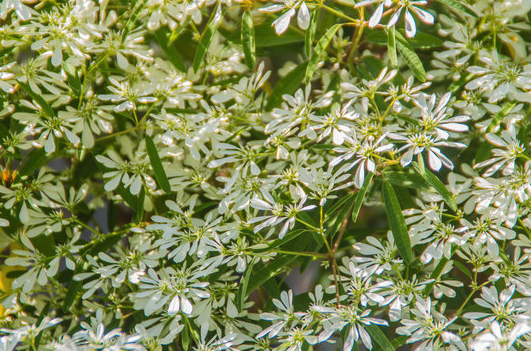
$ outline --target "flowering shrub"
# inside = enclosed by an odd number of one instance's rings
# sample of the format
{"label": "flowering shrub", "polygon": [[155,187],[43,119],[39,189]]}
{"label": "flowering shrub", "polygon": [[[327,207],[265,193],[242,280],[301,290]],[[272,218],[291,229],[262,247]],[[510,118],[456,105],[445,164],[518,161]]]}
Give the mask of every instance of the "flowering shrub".
{"label": "flowering shrub", "polygon": [[[350,0],[316,1],[296,0],[250,1],[76,0],[64,1],[4,0],[0,1],[0,246],[0,350],[308,350],[326,344],[344,350],[530,350],[531,344],[531,94],[530,18],[531,0]],[[288,284],[286,278],[294,268],[316,273],[308,286]]]}

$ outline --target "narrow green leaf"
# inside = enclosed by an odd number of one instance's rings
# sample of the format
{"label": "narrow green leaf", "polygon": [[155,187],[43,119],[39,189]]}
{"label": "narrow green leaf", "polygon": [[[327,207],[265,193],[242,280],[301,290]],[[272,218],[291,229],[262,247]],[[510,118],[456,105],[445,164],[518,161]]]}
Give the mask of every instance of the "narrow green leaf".
{"label": "narrow green leaf", "polygon": [[139,15],[147,3],[149,1],[145,0],[137,0],[132,7],[132,12],[129,17],[124,30],[122,37],[122,41],[126,39],[129,33],[132,29],[139,17]]}
{"label": "narrow green leaf", "polygon": [[81,81],[78,74],[77,69],[76,71],[75,67],[73,73],[71,69],[67,64],[63,63],[62,67],[67,76],[67,80],[68,84],[76,96],[79,96],[81,92]]}
{"label": "narrow green leaf", "polygon": [[326,227],[325,232],[326,237],[331,237],[335,235],[340,229],[343,221],[347,220],[350,211],[353,207],[357,198],[356,194],[352,193],[345,196],[347,199],[341,209],[342,210],[335,211],[326,223],[325,226]]}
{"label": "narrow green leaf", "polygon": [[39,235],[30,239],[35,248],[37,248],[39,251],[47,256],[51,256],[55,254],[56,250],[55,246],[56,244],[53,236],[51,235],[47,236],[43,235]]}
{"label": "narrow green leaf", "polygon": [[[112,234],[105,236],[102,240],[98,241],[95,241],[98,243],[88,250],[88,254],[92,256],[96,255],[100,252],[106,251],[114,245],[120,240],[122,239],[123,235],[119,235]],[[83,255],[87,252],[82,250],[80,253]]]}
{"label": "narrow green leaf", "polygon": [[458,80],[454,81],[448,88],[448,92],[454,93],[456,92],[463,87],[466,83],[470,81],[474,75],[473,73],[467,74],[463,73]]}
{"label": "narrow green leaf", "polygon": [[393,346],[397,349],[402,346],[406,344],[407,340],[410,336],[406,335],[402,335],[398,337],[397,337],[394,339],[392,341]]}
{"label": "narrow green leaf", "polygon": [[189,339],[188,325],[186,324],[185,324],[183,329],[180,334],[182,347],[183,350],[186,351],[189,349],[190,340]]}
{"label": "narrow green leaf", "polygon": [[179,26],[172,31],[169,37],[168,44],[172,44],[178,38],[180,34],[184,32],[187,27],[188,23],[190,22],[190,18],[186,18],[183,23],[182,21]]}
{"label": "narrow green leaf", "polygon": [[243,311],[243,306],[245,301],[247,289],[252,271],[255,264],[255,262],[253,259],[248,265],[244,274],[240,281],[238,290],[236,298],[236,304],[237,306],[239,311]]}
{"label": "narrow green leaf", "polygon": [[301,83],[304,78],[304,74],[308,64],[308,62],[304,62],[293,69],[277,83],[274,89],[269,98],[268,102],[266,106],[266,111],[270,111],[274,108],[278,106],[282,101],[282,96],[285,94],[292,94],[299,87]]}
{"label": "narrow green leaf", "polygon": [[298,32],[290,28],[280,36],[276,34],[274,29],[270,23],[265,23],[254,26],[255,31],[256,43],[257,48],[265,48],[278,46],[285,45],[290,45],[304,42],[305,38]]}
{"label": "narrow green leaf", "polygon": [[387,40],[389,59],[391,64],[395,67],[397,67],[398,63],[396,48],[396,40],[395,27],[391,26],[388,31],[388,42]]}
{"label": "narrow green leaf", "polygon": [[352,212],[352,218],[353,222],[356,222],[357,220],[358,215],[363,203],[374,174],[372,173],[368,173],[360,190],[358,191]]}
{"label": "narrow green leaf", "polygon": [[337,216],[337,211],[348,201],[352,198],[356,196],[357,195],[353,193],[349,193],[348,195],[340,197],[337,201],[333,203],[333,205],[329,208],[327,208],[325,215],[325,221],[328,221],[330,217],[331,218]]}
{"label": "narrow green leaf", "polygon": [[413,72],[416,77],[422,82],[426,82],[426,73],[423,66],[422,62],[416,53],[403,35],[399,31],[395,31],[396,39],[396,44],[399,52]]}
{"label": "narrow green leaf", "polygon": [[297,230],[288,231],[288,233],[281,239],[277,239],[270,243],[267,247],[268,248],[254,250],[257,252],[267,251],[276,247],[278,247],[288,243],[292,241],[298,237],[302,234],[306,232],[308,232],[308,230],[304,229],[295,229]]}
{"label": "narrow green leaf", "polygon": [[260,265],[261,267],[256,271],[257,273],[251,276],[246,292],[245,291],[246,296],[261,286],[266,282],[273,278],[286,268],[297,256],[283,256],[266,265]]}
{"label": "narrow green leaf", "polygon": [[[63,301],[62,309],[64,313],[68,313],[70,310],[70,308],[74,302],[78,292],[82,285],[82,281],[78,281],[73,279],[68,283],[68,288],[65,297]],[[74,275],[79,273],[82,272],[82,263],[81,264],[81,265],[77,267],[74,273]],[[84,262],[82,259],[81,262]]]}
{"label": "narrow green leaf", "polygon": [[[436,36],[426,33],[422,32],[418,32],[414,38],[408,38],[409,43],[413,49],[419,49],[424,50],[436,48],[441,46],[445,43],[441,39]],[[369,34],[366,38],[369,41],[381,45],[387,45],[389,39],[387,34],[382,31],[377,31]],[[397,31],[403,36],[405,35],[405,30],[401,29],[394,29]],[[393,29],[396,27],[392,27],[388,31],[388,32]]]}
{"label": "narrow green leaf", "polygon": [[338,30],[341,26],[341,24],[336,24],[331,27],[328,30],[320,39],[317,44],[311,56],[306,69],[305,77],[306,85],[310,82],[316,68],[319,60],[321,56],[325,51],[328,45]]}
{"label": "narrow green leaf", "polygon": [[429,295],[431,292],[435,284],[437,279],[440,277],[443,270],[448,262],[447,258],[443,256],[435,268],[430,276],[430,279],[436,280],[432,282],[428,284],[424,290],[425,295]]}
{"label": "narrow green leaf", "polygon": [[516,102],[512,102],[508,104],[507,104],[502,110],[498,112],[489,124],[486,131],[487,133],[491,133],[502,121],[513,109],[517,104]]}
{"label": "narrow green leaf", "polygon": [[366,326],[365,327],[371,336],[372,339],[380,346],[381,350],[386,351],[395,351],[395,347],[393,345],[387,338],[383,332],[381,330],[376,324],[370,324]]}
{"label": "narrow green leaf", "polygon": [[120,184],[114,191],[122,198],[129,207],[135,211],[139,208],[139,206],[138,202],[139,202],[138,198],[131,194],[128,190],[124,188],[122,184]]}
{"label": "narrow green leaf", "polygon": [[463,12],[475,18],[478,18],[478,16],[472,9],[465,5],[464,5],[462,1],[454,0],[437,0],[437,1],[446,5]]}
{"label": "narrow green leaf", "polygon": [[250,10],[246,10],[243,14],[242,20],[241,37],[245,59],[246,64],[251,70],[254,69],[255,64],[256,60],[255,47],[255,34],[252,17]]}
{"label": "narrow green leaf", "polygon": [[454,260],[453,263],[457,268],[471,279],[473,279],[472,274],[468,268],[458,261],[456,260]]}
{"label": "narrow green leaf", "polygon": [[488,159],[489,159],[493,148],[493,147],[494,146],[487,141],[483,141],[477,149],[477,151],[474,159],[474,163],[479,163]]}
{"label": "narrow green leaf", "polygon": [[315,37],[317,27],[318,11],[314,11],[311,16],[309,28],[306,30],[305,37],[305,52],[308,59],[311,55],[313,41]]}
{"label": "narrow green leaf", "polygon": [[135,216],[134,221],[137,223],[141,222],[143,218],[144,210],[145,191],[144,187],[142,187],[138,197],[137,200],[137,204],[136,208],[132,208],[135,210]]}
{"label": "narrow green leaf", "polygon": [[19,169],[18,172],[19,176],[29,175],[38,169],[46,163],[46,153],[43,148],[37,148],[32,151],[28,156],[25,161]]}
{"label": "narrow green leaf", "polygon": [[400,186],[409,188],[418,189],[425,189],[429,188],[429,184],[427,184],[426,180],[420,175],[416,173],[412,173],[392,171],[384,172],[385,178],[389,183]]}
{"label": "narrow green leaf", "polygon": [[145,139],[147,152],[158,184],[167,194],[171,193],[171,187],[159,157],[157,149],[151,137],[146,135]]}
{"label": "narrow green leaf", "polygon": [[192,66],[194,71],[196,73],[209,47],[221,21],[222,17],[221,8],[219,2],[216,8],[213,13],[213,17],[203,33],[200,41],[196,50]]}
{"label": "narrow green leaf", "polygon": [[429,169],[425,168],[424,173],[424,177],[431,186],[440,194],[447,205],[455,212],[457,211],[457,206],[455,198],[453,196],[443,183],[439,179],[436,175],[432,173]]}
{"label": "narrow green leaf", "polygon": [[166,30],[161,28],[154,32],[157,41],[164,53],[166,57],[173,65],[177,69],[182,72],[186,72],[186,68],[182,57],[176,48],[171,44],[171,40],[167,39]]}
{"label": "narrow green leaf", "polygon": [[[38,319],[36,323],[36,325],[40,325],[43,320],[44,320],[45,316],[48,316],[51,304],[51,301],[49,300],[41,311],[40,317]],[[35,338],[34,343],[34,349],[38,350],[39,348],[43,333],[41,330]]]}
{"label": "narrow green leaf", "polygon": [[411,246],[411,243],[407,228],[398,199],[393,188],[389,182],[384,181],[383,186],[383,193],[386,212],[389,220],[389,224],[397,247],[400,254],[407,264],[411,263],[413,259],[413,254]]}
{"label": "narrow green leaf", "polygon": [[53,110],[52,108],[46,101],[42,96],[32,90],[30,86],[28,84],[21,82],[17,83],[22,87],[24,91],[30,95],[32,99],[34,99],[40,106],[47,116],[52,117],[55,115]]}

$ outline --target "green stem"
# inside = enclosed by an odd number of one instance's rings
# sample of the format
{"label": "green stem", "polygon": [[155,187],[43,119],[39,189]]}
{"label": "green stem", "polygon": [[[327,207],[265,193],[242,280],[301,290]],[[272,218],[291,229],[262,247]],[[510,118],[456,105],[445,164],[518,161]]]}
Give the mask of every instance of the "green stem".
{"label": "green stem", "polygon": [[305,256],[315,258],[327,258],[329,257],[325,254],[316,252],[299,252],[283,250],[279,250],[275,249],[274,252],[281,254],[284,254],[298,256]]}

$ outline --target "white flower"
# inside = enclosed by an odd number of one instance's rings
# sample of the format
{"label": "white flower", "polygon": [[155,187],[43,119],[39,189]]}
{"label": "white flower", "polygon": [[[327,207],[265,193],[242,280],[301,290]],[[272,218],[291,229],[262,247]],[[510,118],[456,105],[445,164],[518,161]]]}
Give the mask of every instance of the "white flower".
{"label": "white flower", "polygon": [[288,29],[290,22],[292,18],[295,14],[298,7],[297,20],[298,24],[301,29],[305,30],[309,27],[310,19],[310,13],[308,8],[305,2],[300,0],[275,0],[276,4],[260,9],[261,12],[275,13],[283,10],[288,9],[289,10],[282,14],[279,18],[274,21],[272,25],[274,28],[277,35],[281,35]]}
{"label": "white flower", "polygon": [[507,130],[502,131],[501,138],[495,134],[491,133],[486,134],[485,137],[490,143],[501,148],[497,148],[492,151],[494,156],[491,158],[479,163],[475,164],[473,168],[478,168],[490,166],[483,174],[483,177],[489,177],[496,173],[499,169],[503,167],[502,174],[505,176],[512,174],[515,169],[515,162],[517,157],[524,153],[525,149],[524,145],[517,139],[515,126],[512,122],[507,125]]}
{"label": "white flower", "polygon": [[479,54],[479,59],[482,64],[481,66],[473,66],[468,68],[469,72],[479,76],[466,84],[465,88],[469,90],[478,90],[489,98],[489,103],[495,103],[502,99],[507,97],[525,102],[531,102],[531,97],[528,92],[531,88],[531,64],[521,65],[509,60],[501,60],[497,52],[482,50]]}
{"label": "white flower", "polygon": [[444,348],[443,344],[450,344],[459,345],[460,349],[464,349],[465,345],[457,335],[447,330],[450,325],[454,322],[456,318],[450,320],[434,309],[430,298],[425,299],[418,299],[415,304],[415,308],[410,312],[414,315],[414,319],[404,319],[400,321],[404,325],[396,329],[398,334],[410,336],[406,343],[414,343],[421,342],[415,348],[415,350],[422,351],[435,351]]}
{"label": "white flower", "polygon": [[490,326],[490,330],[484,332],[474,339],[473,339],[469,345],[472,351],[515,351],[518,349],[513,346],[520,337],[531,332],[531,325],[528,323],[519,323],[509,329],[502,330],[498,322],[494,321]]}
{"label": "white flower", "polygon": [[396,133],[390,133],[388,138],[406,142],[406,144],[398,149],[398,152],[405,151],[400,160],[401,165],[405,167],[411,163],[414,155],[421,157],[421,153],[426,150],[428,151],[428,160],[430,168],[435,171],[439,171],[443,165],[447,168],[451,169],[455,168],[451,160],[443,154],[439,148],[440,146],[462,148],[466,147],[466,145],[462,143],[446,141],[443,140],[439,137],[434,137],[426,133],[420,133],[411,135],[407,137]]}
{"label": "white flower", "polygon": [[412,12],[423,22],[427,24],[434,24],[434,16],[429,12],[419,7],[419,6],[428,4],[428,0],[363,0],[356,4],[355,7],[362,7],[377,3],[380,3],[369,20],[368,25],[371,29],[380,23],[384,14],[384,8],[392,8],[385,12],[385,15],[393,13],[387,24],[388,28],[396,24],[402,12],[405,11],[404,17],[405,19],[405,26],[406,34],[410,39],[416,35],[416,24],[411,12]]}
{"label": "white flower", "polygon": [[352,168],[358,165],[354,178],[354,183],[357,188],[361,188],[365,178],[365,170],[371,173],[376,172],[376,164],[374,158],[380,156],[377,154],[388,152],[394,148],[394,144],[383,143],[387,136],[386,134],[382,135],[376,140],[371,136],[360,142],[354,138],[349,137],[347,140],[351,147],[338,147],[333,150],[343,154],[333,159],[330,163],[330,167],[334,167],[343,161],[347,161],[356,156],[354,160],[343,165],[337,172],[338,174],[342,174],[348,171]]}
{"label": "white flower", "polygon": [[470,116],[454,116],[448,118],[449,112],[448,103],[451,97],[451,93],[444,94],[435,107],[436,98],[436,94],[432,94],[427,101],[426,99],[427,95],[422,93],[412,100],[420,110],[422,118],[422,125],[425,131],[430,132],[434,131],[439,138],[446,140],[448,140],[450,136],[448,132],[463,133],[469,130],[468,126],[462,123],[469,120]]}

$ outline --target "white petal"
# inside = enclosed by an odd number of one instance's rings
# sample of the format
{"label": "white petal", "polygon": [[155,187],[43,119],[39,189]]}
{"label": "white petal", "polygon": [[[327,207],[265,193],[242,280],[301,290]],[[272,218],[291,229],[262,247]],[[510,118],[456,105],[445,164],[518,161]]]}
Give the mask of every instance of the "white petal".
{"label": "white petal", "polygon": [[425,10],[419,8],[415,6],[412,6],[412,11],[414,11],[421,21],[427,24],[433,24],[434,22],[434,17],[432,14]]}
{"label": "white petal", "polygon": [[191,303],[186,297],[182,296],[181,299],[181,305],[183,313],[189,315],[192,313],[193,309],[193,307]]}
{"label": "white petal", "polygon": [[63,59],[62,52],[60,45],[56,45],[54,49],[51,61],[52,65],[56,67],[60,65]]}
{"label": "white petal", "polygon": [[298,24],[301,29],[305,30],[309,27],[310,21],[310,14],[307,5],[303,1],[302,4],[299,9],[297,18]]}
{"label": "white petal", "polygon": [[274,21],[272,25],[274,28],[277,35],[281,35],[282,34],[288,29],[291,19],[291,17],[293,17],[295,13],[295,8],[294,10],[293,8],[288,11],[282,15],[276,20]]}
{"label": "white petal", "polygon": [[407,37],[410,38],[414,37],[416,34],[416,25],[413,17],[409,11],[406,11],[405,16],[405,29]]}
{"label": "white petal", "polygon": [[389,28],[395,25],[398,20],[400,16],[402,11],[402,7],[395,12],[389,21],[387,25],[388,29]]}
{"label": "white petal", "polygon": [[371,17],[368,24],[370,28],[372,28],[376,26],[381,20],[383,13],[384,8],[384,4],[383,3],[378,6],[378,7]]}
{"label": "white petal", "polygon": [[174,315],[179,312],[180,308],[180,299],[178,295],[176,295],[171,301],[168,308],[168,313],[170,316]]}
{"label": "white petal", "polygon": [[429,160],[429,164],[431,169],[435,171],[439,171],[442,166],[442,163],[438,156],[432,151],[430,149],[428,152]]}

